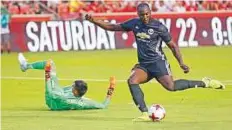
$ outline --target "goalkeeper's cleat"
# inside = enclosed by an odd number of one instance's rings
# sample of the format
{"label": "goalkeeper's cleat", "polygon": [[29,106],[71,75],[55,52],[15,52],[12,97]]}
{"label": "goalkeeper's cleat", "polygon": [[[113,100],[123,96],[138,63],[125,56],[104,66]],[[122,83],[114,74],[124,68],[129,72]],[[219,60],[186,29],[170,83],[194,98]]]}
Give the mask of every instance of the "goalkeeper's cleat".
{"label": "goalkeeper's cleat", "polygon": [[19,53],[18,56],[18,60],[20,64],[21,71],[24,72],[28,69],[27,66],[27,61],[25,57],[24,57],[22,53]]}
{"label": "goalkeeper's cleat", "polygon": [[116,82],[116,78],[114,77],[110,77],[110,85],[108,89],[107,95],[110,96],[112,96],[115,86]]}
{"label": "goalkeeper's cleat", "polygon": [[143,112],[142,115],[132,120],[132,121],[139,122],[144,122],[151,121],[151,119],[149,117],[148,112]]}
{"label": "goalkeeper's cleat", "polygon": [[225,89],[225,85],[222,83],[220,81],[208,78],[203,78],[202,80],[206,85],[206,87],[217,89]]}

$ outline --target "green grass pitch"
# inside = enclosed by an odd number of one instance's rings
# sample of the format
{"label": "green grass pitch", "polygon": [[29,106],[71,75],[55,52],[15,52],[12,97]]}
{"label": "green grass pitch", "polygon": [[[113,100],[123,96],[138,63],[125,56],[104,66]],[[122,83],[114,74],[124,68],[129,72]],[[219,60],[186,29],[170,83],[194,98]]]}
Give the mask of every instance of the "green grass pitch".
{"label": "green grass pitch", "polygon": [[17,60],[17,53],[5,54],[1,55],[1,130],[93,130],[185,130],[228,130],[232,128],[232,46],[229,47],[213,47],[183,48],[181,49],[185,63],[189,65],[191,69],[189,74],[184,74],[178,66],[177,62],[168,49],[164,49],[170,62],[174,78],[198,79],[207,76],[223,81],[228,87],[224,90],[206,89],[200,88],[177,92],[168,92],[160,85],[155,82],[150,82],[141,86],[145,94],[146,102],[148,106],[153,103],[157,103],[163,105],[167,113],[165,119],[160,122],[132,122],[132,119],[140,115],[140,113],[134,105],[126,83],[126,80],[130,74],[130,69],[137,62],[136,50],[132,49],[128,49],[108,51],[95,51],[63,52],[27,53],[23,53],[30,61],[52,59],[56,64],[58,77],[61,79],[59,83],[64,86],[69,84],[75,79],[86,79],[89,85],[89,90],[85,96],[96,100],[100,102],[104,100],[107,87],[108,87],[108,79],[112,74],[117,78],[118,82],[110,106],[106,109],[102,110],[68,111],[50,111],[45,104],[44,93],[44,83],[43,79],[44,75],[43,71],[35,70],[30,70],[25,73],[21,72]]}

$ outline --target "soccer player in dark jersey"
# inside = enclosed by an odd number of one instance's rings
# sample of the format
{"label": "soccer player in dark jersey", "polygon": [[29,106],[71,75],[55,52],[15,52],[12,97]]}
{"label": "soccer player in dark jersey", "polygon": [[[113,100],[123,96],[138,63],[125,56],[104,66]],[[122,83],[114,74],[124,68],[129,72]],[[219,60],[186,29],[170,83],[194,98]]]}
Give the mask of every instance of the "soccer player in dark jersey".
{"label": "soccer player in dark jersey", "polygon": [[98,109],[102,109],[107,108],[110,102],[115,86],[115,78],[113,77],[110,78],[110,84],[107,92],[106,97],[103,103],[100,103],[93,100],[85,97],[83,96],[87,91],[87,84],[85,81],[81,80],[75,80],[72,84],[68,86],[62,87],[58,84],[58,79],[56,73],[55,65],[53,61],[51,60],[34,62],[32,63],[28,63],[22,53],[19,53],[18,58],[20,65],[22,71],[24,72],[29,69],[45,70],[45,98],[47,106],[52,110],[77,110]]}
{"label": "soccer player in dark jersey", "polygon": [[171,50],[178,62],[180,67],[185,73],[189,73],[189,67],[185,64],[183,60],[178,46],[173,42],[172,38],[165,25],[155,19],[151,18],[151,11],[147,3],[140,3],[137,7],[137,13],[139,17],[127,21],[120,24],[113,24],[105,22],[98,20],[87,14],[85,18],[91,22],[101,27],[106,30],[115,31],[133,31],[136,40],[137,46],[138,63],[133,67],[131,75],[128,80],[128,84],[131,94],[133,98],[134,102],[142,113],[142,115],[134,119],[136,121],[146,121],[150,120],[148,116],[148,110],[145,103],[144,98],[144,94],[140,88],[139,84],[145,83],[154,78],[166,89],[169,91],[176,91],[199,87],[208,88],[219,88],[224,89],[225,87],[221,82],[207,78],[197,81],[193,80],[180,79],[174,81],[171,73],[170,66],[162,49],[162,41],[164,41]]}

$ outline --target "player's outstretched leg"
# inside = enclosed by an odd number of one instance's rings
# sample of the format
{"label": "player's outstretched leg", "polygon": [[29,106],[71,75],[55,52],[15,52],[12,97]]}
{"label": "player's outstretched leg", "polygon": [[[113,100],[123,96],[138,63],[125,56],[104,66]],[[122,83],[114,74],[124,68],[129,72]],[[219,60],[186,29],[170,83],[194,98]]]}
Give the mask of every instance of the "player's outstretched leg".
{"label": "player's outstretched leg", "polygon": [[24,72],[29,69],[38,69],[43,70],[45,67],[47,61],[41,61],[32,63],[28,63],[26,59],[22,53],[19,53],[18,56],[18,60],[20,64],[21,71]]}
{"label": "player's outstretched leg", "polygon": [[167,75],[165,75],[159,78],[158,79],[158,80],[162,85],[163,86],[168,90],[171,91],[178,91],[187,89],[192,88],[199,88],[197,87],[206,88],[223,89],[225,89],[225,85],[221,83],[221,82],[217,80],[213,80],[209,78],[203,78],[201,82],[201,80],[191,80],[181,79],[173,81],[171,76]]}
{"label": "player's outstretched leg", "polygon": [[214,79],[211,79],[206,77],[201,80],[203,81],[197,80],[199,81],[195,80],[187,80],[183,79],[177,80],[174,81],[174,87],[175,85],[174,89],[175,91],[180,90],[182,90],[190,88],[196,88],[200,87],[205,88],[223,89],[225,89],[225,85],[219,81]]}
{"label": "player's outstretched leg", "polygon": [[205,83],[205,87],[208,88],[221,89],[225,89],[225,85],[219,81],[217,80],[206,77],[205,77],[201,80]]}

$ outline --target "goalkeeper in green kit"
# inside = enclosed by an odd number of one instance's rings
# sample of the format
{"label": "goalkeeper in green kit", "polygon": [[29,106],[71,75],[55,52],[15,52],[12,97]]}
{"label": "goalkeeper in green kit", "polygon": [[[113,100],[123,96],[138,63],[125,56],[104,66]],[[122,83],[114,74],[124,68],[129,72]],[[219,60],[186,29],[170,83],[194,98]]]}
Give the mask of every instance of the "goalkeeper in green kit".
{"label": "goalkeeper in green kit", "polygon": [[47,106],[52,110],[76,110],[97,109],[103,109],[107,107],[110,102],[115,86],[115,79],[114,77],[110,77],[110,85],[108,89],[105,101],[102,103],[97,102],[88,98],[83,97],[83,96],[87,91],[87,83],[82,80],[75,80],[72,85],[64,87],[60,87],[58,83],[58,79],[56,75],[55,65],[53,61],[51,60],[44,61],[31,63],[27,63],[26,59],[21,52],[20,54],[19,52],[18,58],[20,65],[21,70],[24,72],[29,69],[35,69],[44,70],[45,72],[45,97]]}

